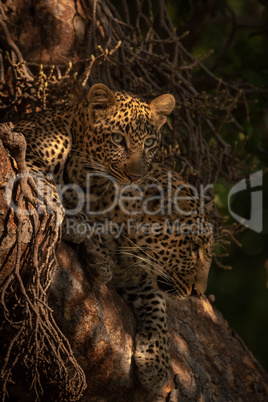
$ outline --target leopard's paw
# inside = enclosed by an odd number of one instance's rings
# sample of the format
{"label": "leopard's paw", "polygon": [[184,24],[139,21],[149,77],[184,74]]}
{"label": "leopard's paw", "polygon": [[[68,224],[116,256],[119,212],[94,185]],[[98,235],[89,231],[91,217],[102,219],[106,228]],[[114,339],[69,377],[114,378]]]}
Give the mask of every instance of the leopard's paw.
{"label": "leopard's paw", "polygon": [[137,338],[136,341],[135,362],[137,369],[137,373],[140,381],[144,388],[148,390],[156,393],[160,392],[168,380],[170,376],[170,361],[169,352],[168,348],[161,346],[161,351],[159,348],[159,341],[151,342],[147,340],[147,344],[141,343]]}

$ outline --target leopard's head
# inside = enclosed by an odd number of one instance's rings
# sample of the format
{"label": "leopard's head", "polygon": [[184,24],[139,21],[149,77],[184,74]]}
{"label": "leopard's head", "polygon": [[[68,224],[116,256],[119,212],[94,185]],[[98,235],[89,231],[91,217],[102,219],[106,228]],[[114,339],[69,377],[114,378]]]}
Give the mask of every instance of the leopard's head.
{"label": "leopard's head", "polygon": [[141,100],[126,93],[120,92],[113,92],[109,88],[102,84],[97,84],[90,88],[87,99],[87,121],[89,121],[89,129],[84,138],[82,146],[84,151],[96,162],[95,166],[101,166],[101,170],[106,172],[114,178],[120,186],[132,182],[137,181],[145,176],[149,170],[152,161],[160,145],[160,129],[166,121],[167,115],[171,113],[175,105],[175,101],[173,96],[169,94],[165,94],[158,97],[153,100],[148,104]]}
{"label": "leopard's head", "polygon": [[162,269],[160,268],[158,273],[152,271],[151,275],[154,285],[164,294],[167,299],[183,299],[188,296],[199,296],[206,291],[209,271],[211,265],[214,241],[213,237],[212,228],[210,224],[204,220],[199,220],[196,226],[196,232],[195,227],[188,233],[186,228],[186,234],[175,235],[171,233],[168,237],[160,238],[161,246],[157,253],[158,259],[157,263],[161,265]]}
{"label": "leopard's head", "polygon": [[174,171],[168,188],[167,189],[168,178],[166,169],[161,171],[158,167],[151,170],[150,175],[158,178],[158,183],[162,183],[165,190],[164,199],[154,191],[145,192],[147,211],[136,216],[136,221],[133,229],[129,234],[128,241],[131,246],[138,261],[142,261],[142,265],[151,278],[154,287],[161,291],[167,299],[179,300],[191,295],[199,296],[206,291],[209,270],[211,264],[214,245],[213,226],[210,218],[213,201],[205,203],[193,189],[193,187],[188,184]]}
{"label": "leopard's head", "polygon": [[[134,235],[131,239],[133,249],[137,259],[143,261],[143,266],[151,278],[154,287],[160,290],[167,299],[183,299],[190,295],[198,296],[202,294],[206,291],[208,275],[211,263],[214,243],[212,229],[211,225],[205,220],[198,220],[195,229],[194,224],[192,231],[187,232],[187,225],[184,229],[185,233],[181,233],[179,227],[176,233],[176,228],[178,221],[174,219],[163,220],[162,216],[155,216],[155,220],[150,222],[146,219],[142,222],[149,228],[150,224],[155,225],[155,229],[152,233],[146,232],[137,240]],[[191,222],[188,226],[192,226]]]}

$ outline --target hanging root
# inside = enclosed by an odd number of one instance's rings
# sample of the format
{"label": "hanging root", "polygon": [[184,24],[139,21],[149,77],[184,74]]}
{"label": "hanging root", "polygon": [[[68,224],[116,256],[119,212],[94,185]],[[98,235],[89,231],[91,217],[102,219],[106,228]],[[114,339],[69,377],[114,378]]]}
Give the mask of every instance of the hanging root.
{"label": "hanging root", "polygon": [[[13,269],[0,286],[1,300],[0,304],[2,323],[0,330],[1,341],[5,346],[5,356],[1,364],[0,377],[3,401],[8,395],[9,385],[12,381],[13,375],[16,370],[24,370],[30,380],[30,387],[33,391],[37,400],[44,394],[44,385],[49,388],[53,387],[55,400],[75,401],[79,399],[86,385],[85,375],[75,359],[70,344],[58,327],[54,320],[52,311],[48,305],[47,294],[57,266],[55,254],[55,248],[60,238],[59,227],[56,223],[56,213],[48,214],[46,210],[46,204],[44,200],[42,216],[37,213],[36,209],[40,202],[36,197],[36,185],[32,178],[23,176],[19,181],[13,196],[16,201],[16,214],[17,232],[14,250],[16,256]],[[17,175],[27,172],[25,157],[26,144],[23,136],[12,131],[12,125],[0,125],[0,138],[13,156],[17,165]],[[25,211],[28,205],[29,217],[32,227],[32,236],[28,251],[23,246],[23,232],[22,228],[25,218],[18,212]],[[1,269],[5,269],[4,265]]]}

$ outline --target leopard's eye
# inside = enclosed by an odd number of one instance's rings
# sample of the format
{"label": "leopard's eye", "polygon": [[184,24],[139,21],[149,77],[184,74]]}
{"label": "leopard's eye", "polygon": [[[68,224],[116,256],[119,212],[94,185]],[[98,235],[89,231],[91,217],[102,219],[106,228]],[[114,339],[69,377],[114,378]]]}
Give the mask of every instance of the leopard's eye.
{"label": "leopard's eye", "polygon": [[192,248],[192,253],[195,258],[199,259],[200,257],[200,249],[199,245],[195,244],[194,244]]}
{"label": "leopard's eye", "polygon": [[147,147],[151,147],[156,143],[156,139],[154,138],[147,138],[146,140],[145,138],[144,145]]}
{"label": "leopard's eye", "polygon": [[121,144],[124,140],[124,136],[120,134],[116,134],[118,133],[112,135],[113,141],[117,144]]}

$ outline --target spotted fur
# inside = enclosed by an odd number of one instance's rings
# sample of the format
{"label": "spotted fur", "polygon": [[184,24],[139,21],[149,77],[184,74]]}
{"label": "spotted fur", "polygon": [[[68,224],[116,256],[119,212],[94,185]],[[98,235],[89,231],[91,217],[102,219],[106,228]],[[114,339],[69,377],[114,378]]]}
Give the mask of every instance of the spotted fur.
{"label": "spotted fur", "polygon": [[30,167],[35,166],[53,174],[57,183],[65,184],[72,183],[85,187],[87,172],[92,171],[105,172],[113,176],[120,186],[137,180],[146,175],[160,143],[160,129],[166,120],[166,116],[173,110],[175,102],[173,96],[168,94],[159,96],[148,104],[141,100],[126,93],[112,91],[102,84],[96,84],[90,90],[86,99],[79,103],[61,110],[49,111],[26,115],[25,118],[16,123],[15,128],[23,133],[28,141],[27,160]]}
{"label": "spotted fur", "polygon": [[[90,188],[90,197],[94,198],[103,196],[107,183],[103,175],[108,174],[114,178],[119,186],[139,180],[147,174],[150,168],[151,162],[159,146],[160,140],[160,129],[166,120],[166,116],[174,109],[175,101],[173,96],[168,94],[162,95],[154,99],[148,104],[134,96],[121,92],[114,92],[101,83],[92,86],[85,100],[75,105],[59,110],[50,110],[34,114],[28,114],[22,119],[15,123],[15,129],[23,133],[27,141],[27,149],[26,158],[29,168],[35,172],[41,171],[52,175],[55,184],[65,190],[63,195],[59,194],[66,210],[74,209],[78,201],[78,195],[74,185],[79,187],[82,191],[86,190],[88,173],[97,173],[103,176],[95,179]],[[112,271],[112,263],[111,259],[100,245],[101,240],[97,234],[94,242],[88,240],[86,235],[80,234],[73,235],[71,231],[66,231],[66,217],[63,223],[63,236],[65,240],[78,244],[84,243],[87,264],[91,269],[90,258],[93,252],[99,267],[99,275],[97,280],[100,284],[111,279]],[[77,224],[85,224],[90,220],[90,216],[83,211],[79,211],[73,217]],[[60,206],[57,191],[45,177],[44,184],[53,194],[53,202]]]}
{"label": "spotted fur", "polygon": [[[137,332],[135,342],[136,348],[134,357],[137,370],[140,380],[144,387],[152,391],[159,392],[168,379],[170,374],[169,343],[167,329],[166,301],[177,302],[189,296],[198,296],[205,292],[212,257],[213,245],[213,228],[209,217],[212,204],[205,205],[193,190],[178,173],[170,171],[162,165],[154,163],[149,177],[145,178],[139,186],[131,186],[126,189],[112,210],[104,216],[97,216],[96,221],[101,229],[102,224],[106,227],[109,222],[123,228],[119,237],[114,230],[106,231],[101,235],[104,245],[114,260],[113,276],[111,282],[132,308],[137,318]],[[105,200],[105,207],[114,202],[112,192],[108,191]],[[98,201],[91,206],[95,212],[104,206]]]}

